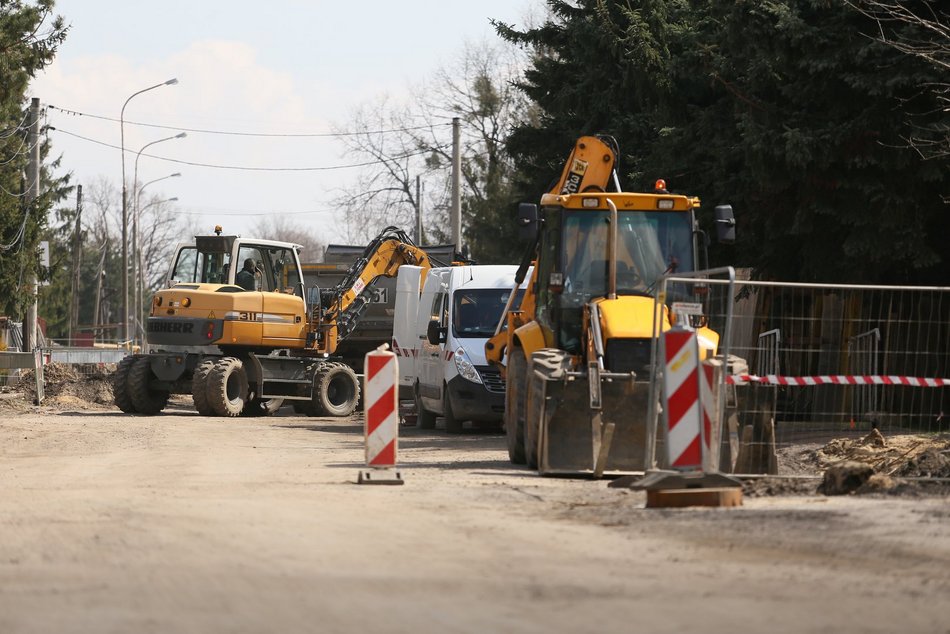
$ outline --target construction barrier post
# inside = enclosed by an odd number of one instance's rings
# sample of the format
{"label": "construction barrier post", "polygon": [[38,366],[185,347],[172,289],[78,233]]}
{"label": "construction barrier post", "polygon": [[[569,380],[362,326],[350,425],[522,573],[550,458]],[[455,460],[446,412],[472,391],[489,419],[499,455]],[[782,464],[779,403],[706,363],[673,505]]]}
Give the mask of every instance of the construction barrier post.
{"label": "construction barrier post", "polygon": [[700,371],[698,342],[695,331],[675,327],[664,334],[665,363],[664,380],[664,393],[666,420],[665,432],[666,436],[667,463],[670,468],[679,471],[702,471],[704,445],[702,437],[703,425],[700,421],[706,419],[706,413],[700,402],[701,378],[705,380],[705,374]]}
{"label": "construction barrier post", "polygon": [[674,327],[662,335],[664,367],[663,371],[664,433],[668,470],[649,473],[629,487],[647,491],[647,507],[696,506],[739,506],[742,499],[741,483],[718,472],[718,455],[720,415],[719,388],[721,381],[722,363],[717,360],[700,361],[697,333],[687,328]]}
{"label": "construction barrier post", "polygon": [[388,345],[384,345],[366,354],[364,360],[364,428],[366,469],[360,471],[358,480],[359,484],[403,484],[402,476],[396,468],[398,449],[398,361],[396,355],[387,349]]}

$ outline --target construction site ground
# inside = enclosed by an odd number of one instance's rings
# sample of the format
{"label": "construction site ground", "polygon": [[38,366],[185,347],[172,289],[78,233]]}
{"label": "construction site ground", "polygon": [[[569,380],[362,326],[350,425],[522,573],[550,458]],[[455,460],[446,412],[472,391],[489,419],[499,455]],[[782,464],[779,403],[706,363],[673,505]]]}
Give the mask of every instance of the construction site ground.
{"label": "construction site ground", "polygon": [[341,419],[301,417],[285,407],[277,417],[224,419],[197,417],[188,399],[176,397],[162,416],[129,416],[111,408],[108,382],[76,379],[50,384],[44,405],[31,406],[29,388],[0,395],[0,632],[195,632],[623,632],[950,632],[950,490],[941,479],[916,480],[901,471],[938,474],[947,448],[945,436],[886,439],[894,452],[849,438],[782,454],[783,468],[868,454],[893,479],[851,495],[819,495],[815,478],[749,480],[740,508],[647,509],[643,492],[608,487],[607,480],[544,478],[509,463],[501,433],[471,430],[457,436],[402,426],[399,463],[405,486],[360,486],[355,483],[363,464],[362,415]]}

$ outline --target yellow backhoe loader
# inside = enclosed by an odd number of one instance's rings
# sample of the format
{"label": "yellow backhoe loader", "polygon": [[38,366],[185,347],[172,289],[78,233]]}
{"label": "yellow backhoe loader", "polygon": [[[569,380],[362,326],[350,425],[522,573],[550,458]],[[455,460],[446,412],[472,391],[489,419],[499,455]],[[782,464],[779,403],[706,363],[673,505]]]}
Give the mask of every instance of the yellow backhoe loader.
{"label": "yellow backhoe loader", "polygon": [[[611,137],[584,136],[577,141],[557,183],[541,199],[541,205],[521,204],[517,220],[524,236],[533,242],[523,258],[515,288],[523,281],[530,264],[536,264],[520,306],[514,307],[514,291],[509,300],[509,311],[486,346],[487,360],[501,368],[506,377],[505,423],[510,461],[539,468],[542,473],[595,474],[643,471],[651,374],[651,344],[660,332],[669,329],[677,318],[667,306],[693,298],[672,289],[665,301],[654,304],[655,285],[662,275],[695,270],[700,249],[695,213],[700,204],[697,198],[667,193],[661,181],[653,193],[622,192],[615,169],[617,145]],[[704,326],[698,333],[703,355],[715,354],[720,336]],[[717,226],[727,229],[732,221],[731,206],[717,207]]]}
{"label": "yellow backhoe loader", "polygon": [[297,244],[220,235],[197,236],[194,244],[180,248],[170,272],[169,287],[154,294],[147,326],[147,340],[152,352],[129,356],[120,363],[113,380],[114,402],[125,413],[154,414],[164,409],[171,394],[191,394],[199,414],[224,416],[267,415],[276,412],[285,401],[292,401],[297,412],[317,416],[347,416],[355,410],[361,392],[354,370],[333,356],[338,344],[353,330],[368,302],[366,290],[380,276],[393,277],[403,263],[430,268],[430,258],[400,229],[388,226],[368,246],[336,287],[305,289]]}

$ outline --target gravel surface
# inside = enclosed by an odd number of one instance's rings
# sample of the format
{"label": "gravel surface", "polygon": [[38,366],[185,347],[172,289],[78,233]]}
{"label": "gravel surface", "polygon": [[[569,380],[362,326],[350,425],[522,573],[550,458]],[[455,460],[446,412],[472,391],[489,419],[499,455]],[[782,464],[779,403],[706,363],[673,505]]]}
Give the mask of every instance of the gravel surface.
{"label": "gravel surface", "polygon": [[0,632],[480,632],[874,632],[950,632],[950,501],[941,493],[820,496],[815,479],[761,479],[746,484],[744,506],[731,509],[645,509],[643,492],[608,488],[604,481],[541,477],[508,463],[502,435],[480,431],[452,437],[441,430],[401,429],[400,464],[405,486],[360,486],[355,483],[363,462],[362,419],[298,418],[286,407],[278,417],[259,419],[201,418],[180,398],[160,417],[127,416],[100,406],[54,403],[39,408],[2,398],[0,422]]}

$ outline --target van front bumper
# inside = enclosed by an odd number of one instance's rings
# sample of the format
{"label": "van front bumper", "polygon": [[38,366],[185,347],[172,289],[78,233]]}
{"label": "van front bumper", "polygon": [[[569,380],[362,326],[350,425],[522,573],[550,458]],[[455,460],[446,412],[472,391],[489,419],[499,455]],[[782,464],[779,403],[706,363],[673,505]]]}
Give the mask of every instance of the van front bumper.
{"label": "van front bumper", "polygon": [[499,392],[499,382],[490,380],[486,373],[488,369],[478,368],[483,378],[483,384],[477,384],[458,376],[450,380],[447,385],[452,411],[456,419],[465,421],[490,422],[499,422],[503,420],[505,401],[504,384],[500,382],[501,388]]}

